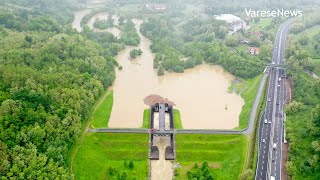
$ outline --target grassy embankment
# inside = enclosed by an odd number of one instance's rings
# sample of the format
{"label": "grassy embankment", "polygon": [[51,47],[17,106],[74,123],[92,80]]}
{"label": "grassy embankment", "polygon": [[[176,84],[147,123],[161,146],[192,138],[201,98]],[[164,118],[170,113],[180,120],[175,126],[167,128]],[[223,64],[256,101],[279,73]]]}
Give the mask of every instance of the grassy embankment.
{"label": "grassy embankment", "polygon": [[73,172],[73,166],[75,157],[84,140],[86,132],[87,132],[86,130],[89,126],[92,121],[96,111],[97,111],[98,107],[99,109],[102,103],[103,105],[103,103],[107,97],[111,95],[112,97],[112,91],[106,91],[99,99],[92,108],[90,116],[87,122],[82,125],[82,132],[81,136],[77,139],[70,150],[69,155],[67,161],[67,162],[70,167],[72,174]]}
{"label": "grassy embankment", "polygon": [[[229,92],[233,92],[234,87],[237,94],[242,91],[241,97],[245,100],[245,104],[242,109],[240,116],[240,127],[236,128],[237,129],[244,129],[247,125],[252,107],[259,87],[262,76],[263,75],[260,75],[255,78],[247,80],[243,80],[243,82],[238,83],[234,84],[234,82],[229,88]],[[248,135],[247,136],[247,148],[244,163],[243,172],[250,170],[254,172],[256,164],[257,158],[257,148],[258,143],[257,139],[258,137],[257,135],[258,121],[262,115],[265,105],[267,89],[266,84],[264,88],[264,93],[260,98],[259,104],[255,120],[255,128],[252,134]],[[267,79],[266,83],[267,85],[268,81]]]}
{"label": "grassy embankment", "polygon": [[[253,105],[257,92],[259,87],[262,76],[263,75],[260,75],[252,79],[244,80],[243,80],[247,85],[247,87],[240,96],[244,99],[245,103],[240,114],[239,119],[239,127],[235,128],[238,129],[243,129],[247,127],[248,122],[250,114],[251,109]],[[243,87],[242,83],[238,84],[236,86]],[[234,88],[232,87],[228,88],[230,89]]]}
{"label": "grassy embankment", "polygon": [[[124,134],[102,133],[87,133],[84,141],[81,147],[78,152],[74,161],[74,171],[76,179],[108,179],[108,168],[115,168],[120,174],[126,171],[127,177],[139,179],[148,179],[148,134]],[[132,170],[124,166],[124,161],[127,161],[128,164],[131,159],[134,163],[134,167]]]}
{"label": "grassy embankment", "polygon": [[246,150],[246,135],[190,135],[178,134],[176,137],[176,143],[177,161],[182,167],[178,169],[179,176],[175,177],[179,180],[186,179],[187,171],[191,169],[196,162],[200,165],[201,162],[207,161],[212,169],[213,174],[215,179],[237,179],[241,173],[244,163],[245,156]]}
{"label": "grassy embankment", "polygon": [[[175,109],[174,108],[173,114],[174,112],[174,125],[175,129],[181,129],[183,128],[182,125],[180,114],[179,110]],[[150,109],[146,109],[144,110],[143,121],[142,128],[149,128],[149,123],[150,113]]]}
{"label": "grassy embankment", "polygon": [[99,128],[108,127],[108,124],[112,108],[113,104],[113,94],[111,91],[110,93],[102,102],[97,108],[93,115],[93,119],[91,124],[91,128]]}

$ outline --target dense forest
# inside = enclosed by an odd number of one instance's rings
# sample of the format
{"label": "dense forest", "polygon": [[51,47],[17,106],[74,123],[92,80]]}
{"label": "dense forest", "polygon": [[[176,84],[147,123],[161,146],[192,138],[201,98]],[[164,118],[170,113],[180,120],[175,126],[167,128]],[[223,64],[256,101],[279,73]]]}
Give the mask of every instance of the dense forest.
{"label": "dense forest", "polygon": [[[294,179],[320,179],[320,175],[319,170],[320,166],[320,146],[319,142],[320,134],[320,81],[315,79],[306,72],[306,69],[313,70],[314,66],[311,62],[312,58],[319,57],[319,50],[318,50],[320,34],[319,32],[314,35],[311,35],[303,33],[306,28],[311,28],[314,26],[320,25],[319,21],[312,21],[319,18],[317,14],[312,14],[313,17],[305,18],[303,20],[296,22],[291,30],[294,36],[289,36],[289,41],[290,43],[286,52],[287,59],[286,64],[286,69],[288,74],[294,80],[294,99],[286,108],[287,120],[286,124],[287,134],[287,138],[289,142],[289,159],[287,163],[288,174]],[[304,28],[297,31],[297,27],[301,26],[302,23]],[[302,32],[302,34],[297,34],[298,32]]]}
{"label": "dense forest", "polygon": [[[97,99],[113,81],[115,77],[114,67],[116,63],[112,56],[122,47],[114,49],[117,42],[111,37],[105,37],[103,42],[99,42],[97,37],[88,31],[82,35],[74,31],[68,26],[62,24],[70,21],[72,16],[59,17],[70,11],[67,1],[17,1],[22,6],[3,4],[0,10],[0,102],[0,177],[18,179],[37,179],[45,177],[49,179],[73,179],[67,166],[66,160],[71,146],[82,130],[83,123],[87,118],[94,103]],[[53,15],[49,12],[59,12],[58,8],[64,10],[63,14]]]}

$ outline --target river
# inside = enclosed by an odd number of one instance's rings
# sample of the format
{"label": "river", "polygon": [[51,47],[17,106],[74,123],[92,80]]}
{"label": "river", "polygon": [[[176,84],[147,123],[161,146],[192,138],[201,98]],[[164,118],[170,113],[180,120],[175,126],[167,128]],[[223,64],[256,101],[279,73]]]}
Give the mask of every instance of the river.
{"label": "river", "polygon": [[[176,108],[180,110],[182,122],[184,128],[208,129],[229,129],[237,127],[239,123],[239,115],[244,104],[244,100],[239,95],[227,92],[228,88],[235,77],[225,71],[219,66],[203,64],[187,70],[183,73],[167,73],[163,76],[158,77],[156,71],[153,67],[154,54],[149,49],[151,42],[138,31],[141,38],[141,42],[138,47],[132,47],[128,46],[116,56],[116,60],[124,69],[116,71],[116,78],[112,87],[114,97],[112,110],[108,126],[115,128],[137,128],[141,127],[143,118],[143,110],[149,107],[144,104],[143,99],[152,94],[157,94],[168,99],[176,104]],[[164,159],[165,147],[169,145],[168,137],[157,137],[154,142],[158,147],[160,158],[158,161],[151,161],[151,180],[157,180],[170,179],[173,175],[172,162]],[[133,60],[129,60],[129,52],[134,48],[139,48],[143,51],[142,55]],[[90,28],[95,30],[93,24],[96,18],[102,19],[107,17],[107,13],[100,13],[92,18],[88,23]],[[80,22],[84,12],[74,14],[80,16],[75,18],[73,25],[79,32],[81,29]],[[134,19],[135,27],[139,30],[142,23],[141,20]],[[109,29],[108,31],[119,37],[121,31],[112,31]]]}
{"label": "river", "polygon": [[[143,51],[142,55],[133,60],[129,60],[129,53],[134,47],[127,47],[116,56],[116,59],[123,69],[116,72],[116,79],[113,85],[114,98],[113,107],[109,122],[109,127],[119,128],[123,127],[130,128],[136,128],[141,127],[143,118],[143,110],[149,107],[144,104],[143,99],[151,94],[157,94],[170,100],[176,104],[176,108],[180,110],[182,122],[184,128],[208,129],[231,129],[239,126],[239,117],[244,101],[239,95],[227,92],[229,86],[234,78],[230,73],[224,71],[220,66],[203,64],[187,70],[183,73],[167,73],[163,76],[157,76],[156,72],[153,68],[153,64],[154,54],[149,50],[150,41],[139,33],[141,38],[141,42],[138,47]],[[89,25],[93,23],[95,18],[103,18],[107,17],[107,13],[99,13],[100,16],[96,15],[89,21]],[[133,21],[139,30],[142,21],[135,19]]]}
{"label": "river", "polygon": [[74,20],[72,24],[72,28],[76,29],[79,33],[80,32],[84,29],[81,26],[81,21],[86,15],[90,13],[91,10],[89,9],[84,9],[86,10],[82,10],[74,12]]}

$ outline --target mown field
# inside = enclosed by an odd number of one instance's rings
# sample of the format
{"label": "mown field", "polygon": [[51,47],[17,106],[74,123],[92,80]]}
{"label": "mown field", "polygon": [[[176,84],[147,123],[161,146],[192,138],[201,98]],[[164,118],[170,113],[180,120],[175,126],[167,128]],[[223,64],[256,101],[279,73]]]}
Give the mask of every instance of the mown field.
{"label": "mown field", "polygon": [[215,179],[238,179],[239,175],[241,174],[244,163],[245,158],[246,144],[246,136],[242,135],[186,135],[178,134],[176,137],[176,141],[177,161],[182,167],[178,169],[179,176],[175,177],[179,180],[183,180],[187,178],[186,177],[187,171],[191,169],[196,162],[200,165],[202,162],[207,161],[212,169],[213,174]]}
{"label": "mown field", "polygon": [[[124,134],[102,133],[87,133],[85,137],[84,141],[77,154],[74,161],[74,172],[76,180],[87,179],[116,179],[119,177],[117,175],[110,177],[108,169],[113,168],[120,174],[126,173],[127,177],[131,179],[135,178],[141,180],[148,179],[148,134]],[[124,166],[124,163],[126,160],[128,164],[130,160],[133,160],[134,168],[132,169]]]}

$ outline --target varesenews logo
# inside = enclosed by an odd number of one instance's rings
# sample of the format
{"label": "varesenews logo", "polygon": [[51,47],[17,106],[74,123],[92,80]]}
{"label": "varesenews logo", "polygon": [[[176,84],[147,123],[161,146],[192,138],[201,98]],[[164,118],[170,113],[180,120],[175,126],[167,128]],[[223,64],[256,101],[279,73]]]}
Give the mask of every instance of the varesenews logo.
{"label": "varesenews logo", "polygon": [[245,9],[245,11],[248,17],[263,17],[261,18],[268,17],[302,17],[302,15],[303,15],[301,10],[286,10],[282,9],[272,10],[259,10]]}

